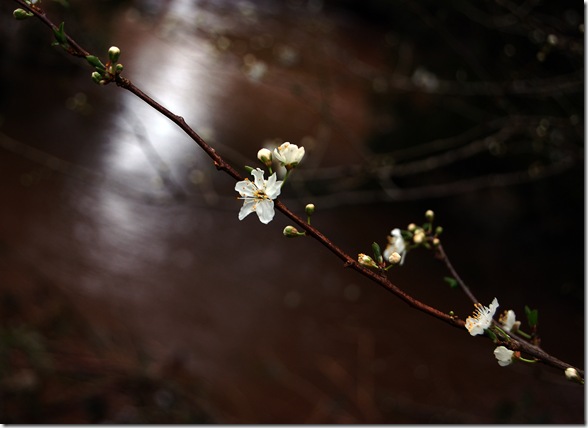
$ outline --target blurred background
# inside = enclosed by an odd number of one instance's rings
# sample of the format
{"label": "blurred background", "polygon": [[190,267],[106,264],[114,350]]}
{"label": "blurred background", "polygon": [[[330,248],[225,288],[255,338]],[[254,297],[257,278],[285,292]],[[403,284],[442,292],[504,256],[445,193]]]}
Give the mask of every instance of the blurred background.
{"label": "blurred background", "polygon": [[[0,423],[585,423],[584,390],[550,367],[520,363],[502,369],[495,361],[492,344],[419,313],[351,270],[311,239],[284,240],[281,232],[287,221],[279,212],[271,225],[262,225],[253,214],[240,223],[233,179],[217,171],[203,152],[169,121],[114,84],[102,87],[92,83],[90,66],[51,46],[51,32],[37,20],[14,21],[15,2],[3,1],[0,12]],[[580,1],[483,1],[206,0],[44,1],[42,5],[56,24],[65,21],[65,31],[104,62],[110,45],[121,47],[126,77],[186,121],[238,170],[257,164],[256,150],[288,141],[305,147],[307,155],[283,190],[281,199],[302,216],[306,202],[318,206],[312,223],[351,255],[369,251],[373,240],[384,246],[390,229],[424,221],[424,210],[433,209],[452,263],[485,306],[496,296],[503,310],[512,308],[522,320],[525,305],[539,310],[539,330],[544,350],[571,364],[584,367],[584,9]],[[465,318],[474,308],[463,294],[446,286],[444,267],[426,251],[415,250],[390,275],[395,284],[430,305]]]}

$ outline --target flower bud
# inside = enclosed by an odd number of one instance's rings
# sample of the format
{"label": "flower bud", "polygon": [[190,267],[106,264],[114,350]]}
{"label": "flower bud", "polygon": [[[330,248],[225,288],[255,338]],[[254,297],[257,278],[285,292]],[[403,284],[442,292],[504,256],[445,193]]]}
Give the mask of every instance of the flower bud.
{"label": "flower bud", "polygon": [[118,60],[120,56],[121,52],[119,48],[115,46],[112,46],[108,51],[109,58],[111,62],[112,63],[116,63]]}
{"label": "flower bud", "polygon": [[122,64],[116,64],[115,71],[115,73],[118,75],[119,74],[123,71],[124,67]]}
{"label": "flower bud", "polygon": [[428,210],[425,212],[425,216],[426,220],[430,222],[433,221],[434,217],[434,212],[432,210]]}
{"label": "flower bud", "polygon": [[413,242],[416,244],[421,244],[425,239],[425,234],[423,230],[422,229],[418,229],[415,233],[413,237]]}
{"label": "flower bud", "polygon": [[103,78],[102,74],[96,71],[91,74],[91,76],[92,78],[95,83],[100,84],[100,83]]}
{"label": "flower bud", "polygon": [[412,223],[408,225],[407,230],[412,232],[416,230],[417,227],[416,224]]}
{"label": "flower bud", "polygon": [[390,263],[394,265],[400,263],[401,259],[402,261],[402,256],[398,253],[397,252],[393,252],[390,256],[388,260]]}
{"label": "flower bud", "polygon": [[438,237],[438,235],[442,234],[443,230],[444,229],[440,226],[437,226],[435,230],[435,233]]}
{"label": "flower bud", "polygon": [[20,8],[13,10],[13,17],[18,20],[23,20],[33,16],[33,13],[27,11],[21,8]]}
{"label": "flower bud", "polygon": [[257,156],[257,157],[262,163],[268,167],[270,167],[272,162],[272,153],[269,149],[263,148],[258,151]]}
{"label": "flower bud", "polygon": [[305,208],[305,211],[308,216],[310,216],[314,213],[315,209],[315,205],[313,204],[307,204]]}
{"label": "flower bud", "polygon": [[285,227],[283,231],[283,235],[289,238],[293,238],[301,236],[304,236],[305,234],[304,232],[300,232],[294,227],[290,225],[289,225]]}
{"label": "flower bud", "polygon": [[363,266],[374,268],[378,268],[377,264],[374,261],[371,257],[362,253],[358,254],[358,262]]}
{"label": "flower bud", "polygon": [[565,371],[565,375],[567,379],[583,383],[583,380],[576,369],[572,367],[568,367]]}

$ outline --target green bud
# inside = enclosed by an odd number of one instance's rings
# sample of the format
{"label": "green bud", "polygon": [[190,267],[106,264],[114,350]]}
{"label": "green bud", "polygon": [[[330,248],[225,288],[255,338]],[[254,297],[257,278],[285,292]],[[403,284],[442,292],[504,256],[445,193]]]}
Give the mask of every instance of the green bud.
{"label": "green bud", "polygon": [[98,84],[103,80],[103,75],[100,73],[96,71],[94,72],[93,72],[91,76],[92,76],[93,81]]}
{"label": "green bud", "polygon": [[450,288],[457,288],[459,284],[458,285],[458,281],[452,277],[444,277],[444,281],[449,284]]}
{"label": "green bud", "polygon": [[98,57],[92,55],[88,55],[87,57],[86,55],[86,59],[90,65],[94,67],[97,71],[101,71],[104,72],[106,69],[105,65],[102,63]]}
{"label": "green bud", "polygon": [[119,74],[123,71],[124,67],[122,64],[116,64],[115,71],[115,73],[118,75]]}
{"label": "green bud", "polygon": [[112,64],[118,62],[121,52],[119,48],[115,46],[112,46],[108,51],[109,58]]}
{"label": "green bud", "polygon": [[23,20],[33,16],[34,14],[25,10],[21,8],[19,8],[13,11],[13,17],[18,20]]}
{"label": "green bud", "polygon": [[536,309],[532,310],[527,306],[525,306],[525,312],[529,326],[533,328],[537,326],[538,322],[538,310]]}
{"label": "green bud", "polygon": [[377,242],[373,242],[372,244],[372,248],[375,260],[376,260],[378,264],[381,264],[383,260],[380,247],[378,243]]}
{"label": "green bud", "polygon": [[60,28],[54,29],[53,28],[54,35],[57,41],[60,45],[67,45],[67,38],[65,34],[64,27],[64,22],[62,22],[59,27]]}
{"label": "green bud", "polygon": [[305,208],[305,211],[308,216],[310,216],[314,213],[315,209],[315,205],[313,204],[307,204]]}
{"label": "green bud", "polygon": [[443,227],[439,226],[437,226],[435,230],[435,235],[440,235],[443,231]]}
{"label": "green bud", "polygon": [[283,231],[283,235],[289,238],[293,238],[306,235],[305,234],[305,232],[300,232],[294,227],[289,225],[285,227]]}

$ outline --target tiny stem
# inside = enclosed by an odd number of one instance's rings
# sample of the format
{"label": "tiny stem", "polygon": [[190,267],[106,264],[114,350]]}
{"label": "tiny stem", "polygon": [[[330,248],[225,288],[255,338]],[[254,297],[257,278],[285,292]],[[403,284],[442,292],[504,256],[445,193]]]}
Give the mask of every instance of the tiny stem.
{"label": "tiny stem", "polygon": [[289,168],[286,172],[286,173],[282,181],[281,187],[283,187],[286,182],[287,178],[289,177],[291,169],[290,171]]}
{"label": "tiny stem", "polygon": [[437,247],[439,254],[441,257],[447,268],[453,277],[457,282],[462,290],[466,295],[474,304],[480,302],[473,294],[454,268],[441,243]]}

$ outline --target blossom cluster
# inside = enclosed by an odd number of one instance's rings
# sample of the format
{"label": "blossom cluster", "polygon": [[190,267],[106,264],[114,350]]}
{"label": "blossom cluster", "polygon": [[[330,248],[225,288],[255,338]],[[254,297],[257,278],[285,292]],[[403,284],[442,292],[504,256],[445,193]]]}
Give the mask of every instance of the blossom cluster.
{"label": "blossom cluster", "polygon": [[[243,205],[238,215],[239,220],[243,220],[247,216],[253,212],[257,214],[259,219],[262,223],[267,224],[273,220],[275,214],[274,207],[274,200],[280,195],[283,184],[285,180],[278,180],[275,172],[271,174],[266,181],[264,177],[264,172],[261,168],[251,169],[251,174],[254,178],[254,181],[247,179],[236,183],[235,189],[244,201]],[[272,152],[268,149],[264,148],[258,151],[258,159],[271,170],[272,160],[275,158],[280,164],[286,168],[287,174],[300,163],[305,153],[304,148],[296,145],[285,142]]]}

